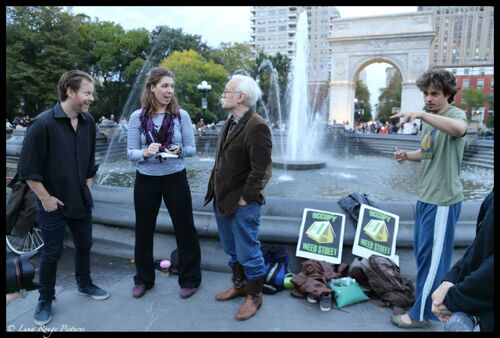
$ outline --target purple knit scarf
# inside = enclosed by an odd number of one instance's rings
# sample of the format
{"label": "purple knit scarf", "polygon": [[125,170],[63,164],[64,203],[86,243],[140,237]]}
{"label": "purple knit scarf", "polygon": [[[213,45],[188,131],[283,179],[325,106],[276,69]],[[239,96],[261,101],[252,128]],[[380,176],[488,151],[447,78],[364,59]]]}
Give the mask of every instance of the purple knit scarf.
{"label": "purple knit scarf", "polygon": [[[168,148],[171,143],[173,137],[174,129],[174,114],[166,113],[163,120],[160,130],[157,132],[154,127],[153,123],[153,119],[151,114],[146,114],[146,107],[141,111],[140,120],[141,124],[140,129],[141,132],[145,133],[146,141],[148,145],[152,143],[161,143],[159,152],[165,152]],[[178,110],[175,115],[179,120],[179,124],[181,119],[181,118]],[[151,140],[151,134],[155,138]]]}

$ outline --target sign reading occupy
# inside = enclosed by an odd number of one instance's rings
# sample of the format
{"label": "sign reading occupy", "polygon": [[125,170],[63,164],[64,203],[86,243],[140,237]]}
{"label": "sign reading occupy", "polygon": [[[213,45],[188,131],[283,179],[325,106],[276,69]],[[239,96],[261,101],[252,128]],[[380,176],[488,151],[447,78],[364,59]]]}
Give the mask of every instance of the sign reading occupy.
{"label": "sign reading occupy", "polygon": [[397,236],[399,224],[399,216],[374,207],[362,204],[360,210],[353,247],[352,252],[355,255],[367,258],[373,254],[383,256],[389,258],[399,266],[399,258],[395,253]]}
{"label": "sign reading occupy", "polygon": [[328,262],[332,264],[341,264],[343,242],[345,222],[345,215],[326,211],[304,208],[303,215],[296,252],[296,256]]}

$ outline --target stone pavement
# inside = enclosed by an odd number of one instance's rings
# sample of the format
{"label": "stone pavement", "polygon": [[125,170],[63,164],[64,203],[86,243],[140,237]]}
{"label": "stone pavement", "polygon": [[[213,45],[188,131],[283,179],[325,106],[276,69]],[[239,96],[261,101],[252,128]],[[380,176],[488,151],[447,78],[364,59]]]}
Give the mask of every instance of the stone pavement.
{"label": "stone pavement", "polygon": [[[33,323],[33,315],[38,297],[38,291],[28,293],[25,298],[18,299],[7,306],[6,323],[7,331],[157,331],[406,331],[393,326],[390,321],[391,309],[379,307],[369,302],[364,302],[347,307],[341,310],[333,308],[328,312],[321,312],[318,304],[310,304],[306,300],[292,297],[289,290],[285,290],[275,295],[264,295],[262,307],[252,319],[241,322],[236,320],[235,315],[243,299],[239,298],[225,302],[218,302],[213,298],[216,293],[230,286],[231,273],[208,271],[203,271],[203,280],[198,292],[188,299],[180,299],[177,275],[164,276],[157,270],[155,287],[147,292],[142,298],[136,299],[132,297],[131,290],[133,283],[132,277],[135,271],[134,265],[127,259],[113,257],[92,253],[91,258],[92,277],[95,283],[111,292],[108,300],[95,300],[77,293],[74,279],[73,264],[73,249],[65,247],[58,269],[58,276],[56,290],[56,300],[52,307],[52,321],[45,327],[40,328]],[[443,323],[433,323],[428,329],[415,331],[443,331]],[[38,256],[31,261],[38,267]]]}

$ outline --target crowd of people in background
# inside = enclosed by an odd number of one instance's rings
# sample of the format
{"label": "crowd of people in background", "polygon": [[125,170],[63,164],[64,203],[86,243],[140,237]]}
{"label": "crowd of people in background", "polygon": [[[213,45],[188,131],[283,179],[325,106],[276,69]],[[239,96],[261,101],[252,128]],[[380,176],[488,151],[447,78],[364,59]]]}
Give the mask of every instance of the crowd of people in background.
{"label": "crowd of people in background", "polygon": [[6,126],[7,130],[9,128],[17,129],[15,128],[24,128],[28,126],[31,120],[32,119],[28,116],[30,115],[26,115],[22,117],[16,116],[11,123],[8,119],[7,117],[6,120]]}
{"label": "crowd of people in background", "polygon": [[[361,122],[353,129],[346,120],[344,123],[344,129],[349,132],[380,134],[395,134],[400,133],[403,131],[392,123],[386,122],[384,124],[378,120],[373,121],[371,120],[367,122]],[[15,117],[11,123],[7,117],[6,121],[6,129],[15,128],[27,127],[31,120],[29,116],[25,115],[24,117]],[[205,135],[207,129],[215,129],[215,123],[205,124],[202,118],[195,124],[193,122],[193,130],[200,136]],[[108,123],[116,123],[114,114],[110,114],[109,118],[101,115],[97,122],[97,126]],[[277,122],[272,125],[273,130],[285,131],[285,126],[282,122],[281,127]],[[418,135],[420,130],[419,126],[414,122],[411,134],[414,135]],[[120,128],[127,130],[127,120],[124,116],[119,124]],[[331,130],[332,123],[328,123],[329,130]]]}
{"label": "crowd of people in background", "polygon": [[[354,128],[346,121],[343,122],[344,130],[348,132],[360,133],[383,134],[395,134],[402,133],[402,129],[396,125],[387,121],[384,123],[378,120],[372,120],[365,122],[359,122]],[[412,135],[418,135],[419,131],[419,126],[415,123],[413,123]],[[333,123],[329,123],[329,130],[332,130]]]}

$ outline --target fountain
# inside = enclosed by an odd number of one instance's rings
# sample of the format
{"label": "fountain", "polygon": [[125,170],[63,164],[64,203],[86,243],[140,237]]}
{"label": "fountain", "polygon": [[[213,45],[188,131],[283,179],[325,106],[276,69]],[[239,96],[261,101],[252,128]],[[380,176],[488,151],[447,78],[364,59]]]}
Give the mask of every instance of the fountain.
{"label": "fountain", "polygon": [[320,149],[319,138],[321,127],[319,114],[314,114],[308,102],[310,97],[308,79],[308,60],[309,54],[307,12],[303,11],[300,15],[298,20],[294,43],[295,43],[295,55],[292,61],[292,65],[289,77],[290,81],[288,90],[290,106],[286,142],[286,151],[279,157],[273,159],[273,167],[282,168],[296,170],[317,169],[325,166],[327,162],[317,159],[321,156],[318,151]]}

